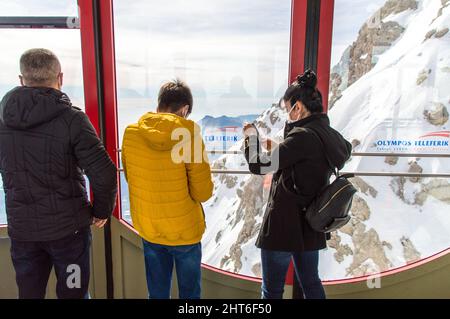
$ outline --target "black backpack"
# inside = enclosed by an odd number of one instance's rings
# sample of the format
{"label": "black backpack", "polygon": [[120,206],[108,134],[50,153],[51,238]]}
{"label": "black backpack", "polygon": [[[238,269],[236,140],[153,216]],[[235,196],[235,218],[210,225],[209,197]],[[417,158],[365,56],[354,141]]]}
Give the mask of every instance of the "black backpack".
{"label": "black backpack", "polygon": [[[352,205],[353,197],[357,191],[353,185],[348,179],[354,177],[354,174],[348,174],[340,176],[337,169],[330,159],[325,148],[324,143],[319,135],[313,130],[309,128],[306,130],[316,136],[320,142],[326,159],[329,166],[336,178],[331,184],[326,186],[302,212],[306,214],[306,219],[313,230],[324,233],[331,233],[346,225],[351,219],[349,212]],[[291,172],[295,193],[300,196],[295,180],[295,170],[293,168]]]}

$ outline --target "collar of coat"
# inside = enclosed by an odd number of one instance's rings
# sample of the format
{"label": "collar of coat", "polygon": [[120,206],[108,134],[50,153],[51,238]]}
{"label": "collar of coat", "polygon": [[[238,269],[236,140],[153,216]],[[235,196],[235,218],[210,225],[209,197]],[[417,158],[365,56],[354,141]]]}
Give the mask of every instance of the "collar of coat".
{"label": "collar of coat", "polygon": [[321,121],[325,122],[326,126],[330,124],[330,122],[327,114],[323,113],[319,113],[317,114],[312,114],[312,115],[308,117],[293,123],[287,123],[286,126],[287,130],[290,131],[294,128],[299,127],[306,127],[308,126],[314,122]]}

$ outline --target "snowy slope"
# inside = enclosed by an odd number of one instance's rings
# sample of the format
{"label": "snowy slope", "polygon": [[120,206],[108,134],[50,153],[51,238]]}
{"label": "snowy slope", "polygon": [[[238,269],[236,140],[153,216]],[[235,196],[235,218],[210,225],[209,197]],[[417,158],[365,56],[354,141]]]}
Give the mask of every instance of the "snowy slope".
{"label": "snowy slope", "polygon": [[[259,255],[254,245],[257,234],[261,225],[269,190],[270,180],[259,176],[241,175],[214,175],[214,182],[216,186],[213,197],[205,206],[208,228],[203,240],[204,254],[204,262],[210,265],[230,271],[253,276],[260,276]],[[279,138],[286,118],[286,113],[275,104],[256,120],[260,130],[270,137]],[[243,155],[226,155],[214,162],[213,169],[249,170]],[[232,147],[229,151],[240,151],[242,147],[242,141]]]}
{"label": "snowy slope", "polygon": [[[382,22],[395,21],[405,28],[404,34],[385,52],[381,55],[373,69],[344,91],[330,113],[332,124],[350,140],[358,140],[356,151],[364,152],[391,151],[411,153],[431,152],[450,153],[448,145],[436,150],[424,147],[390,148],[380,150],[374,142],[382,140],[420,140],[420,136],[430,132],[448,131],[449,127],[447,110],[450,102],[450,35],[448,31],[450,24],[450,9],[446,1],[424,0],[418,2],[418,8],[387,17]],[[344,257],[345,267],[330,267],[334,259],[329,252],[323,253],[322,272],[326,278],[342,278],[381,271],[400,266],[437,253],[450,247],[450,185],[447,180],[390,178],[364,178],[364,182],[377,191],[377,196],[359,194],[371,213],[367,219],[356,219],[358,226],[366,228],[353,236],[340,232],[335,236],[344,240],[353,253]],[[449,160],[403,158],[390,160],[383,158],[354,158],[348,168],[363,171],[376,171],[448,173]],[[358,248],[358,241],[369,240],[378,247],[371,249]],[[424,115],[434,111],[441,116],[440,121],[431,121]],[[340,244],[335,251],[344,251],[345,244]],[[355,261],[355,252],[359,260]]]}
{"label": "snowy slope", "polygon": [[[336,95],[330,115],[333,126],[353,142],[358,152],[385,152],[389,150],[399,152],[450,152],[448,145],[432,148],[421,145],[386,149],[383,141],[409,140],[423,142],[422,134],[449,131],[448,112],[450,100],[450,35],[450,5],[448,0],[388,0],[381,10],[383,30],[392,35],[388,40],[376,38],[376,33],[363,26],[355,44],[345,52],[342,61],[333,70],[340,79],[340,94]],[[329,250],[323,251],[320,268],[322,279],[329,280],[357,277],[391,269],[431,256],[450,247],[450,183],[446,180],[432,179],[378,178],[357,178],[353,180],[359,191],[352,208],[353,222],[332,236]],[[253,176],[215,176],[215,196],[205,206],[208,228],[203,242],[205,263],[227,270],[253,276],[261,276],[260,255],[254,245],[263,216],[270,180]],[[408,172],[448,172],[450,160],[401,158],[358,158],[354,157],[345,170]],[[274,105],[258,119],[261,128],[266,128],[269,136],[276,136],[283,128],[286,114]],[[247,169],[243,156],[227,155],[214,163],[215,168]],[[360,42],[362,32],[367,32],[376,40],[369,45]],[[445,136],[427,138],[432,141],[441,141]],[[364,69],[356,59],[365,61]],[[242,142],[232,148],[239,151]],[[351,81],[345,81],[345,77],[351,75]]]}

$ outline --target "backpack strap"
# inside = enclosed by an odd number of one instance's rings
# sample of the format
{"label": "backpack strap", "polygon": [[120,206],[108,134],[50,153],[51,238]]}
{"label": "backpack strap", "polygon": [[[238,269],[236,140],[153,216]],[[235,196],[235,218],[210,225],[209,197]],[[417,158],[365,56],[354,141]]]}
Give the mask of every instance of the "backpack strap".
{"label": "backpack strap", "polygon": [[[326,153],[325,145],[321,137],[313,129],[309,128],[303,128],[305,131],[310,133],[316,137],[318,139],[322,149],[326,160],[329,167],[333,173],[336,177],[339,177],[339,172],[336,166],[332,164],[332,162],[329,157],[327,151]],[[293,183],[293,185],[295,193],[299,194],[299,191],[296,183],[295,170],[295,163],[290,170]],[[284,182],[283,177],[282,180]],[[286,188],[284,184],[283,186]]]}
{"label": "backpack strap", "polygon": [[308,128],[304,128],[306,131],[312,133],[319,141],[323,151],[323,153],[330,169],[332,170],[333,174],[337,177],[339,177],[339,172],[337,168],[332,162],[326,150],[325,145],[325,144],[320,136],[314,129]]}

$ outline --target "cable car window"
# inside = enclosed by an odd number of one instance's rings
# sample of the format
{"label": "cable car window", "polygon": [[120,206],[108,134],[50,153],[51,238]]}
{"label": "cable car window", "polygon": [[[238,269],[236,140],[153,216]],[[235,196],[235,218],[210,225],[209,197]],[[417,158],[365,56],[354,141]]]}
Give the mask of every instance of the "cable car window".
{"label": "cable car window", "polygon": [[[287,87],[289,60],[291,0],[276,1],[260,0],[240,1],[236,0],[220,1],[199,0],[191,1],[174,1],[169,4],[165,1],[132,1],[116,0],[114,0],[120,141],[127,125],[137,122],[144,113],[156,110],[158,92],[161,84],[177,77],[185,81],[192,88],[194,97],[194,109],[190,118],[200,124],[207,149],[221,154],[209,154],[212,167],[217,170],[247,170],[247,165],[242,155],[219,153],[225,151],[239,151],[242,144],[242,126],[245,121],[258,121],[271,137],[277,135],[284,125],[285,115],[277,103]],[[262,178],[246,175],[216,174],[213,179],[216,186],[215,195],[205,206],[208,227],[204,239],[204,262],[209,265],[244,275],[260,276],[259,252],[254,245],[264,210],[268,181]],[[123,210],[122,217],[130,223],[127,182],[121,177]]]}
{"label": "cable car window", "polygon": [[20,56],[27,50],[31,48],[45,48],[54,52],[58,57],[61,63],[64,76],[64,81],[62,91],[68,94],[73,104],[80,108],[84,109],[84,95],[82,71],[81,45],[80,38],[80,31],[75,29],[69,29],[65,30],[57,29],[0,29],[0,42],[9,44],[2,47],[2,51],[0,55],[0,67],[2,71],[0,74],[0,96],[2,96],[11,89],[20,84],[18,75],[20,74],[19,65]]}
{"label": "cable car window", "polygon": [[[335,0],[335,6],[332,67],[330,89],[330,116],[333,124],[353,144],[355,153],[397,153],[401,156],[375,157],[354,157],[347,167],[347,171],[430,173],[448,173],[449,159],[440,157],[422,158],[418,156],[402,157],[401,154],[430,154],[441,155],[450,154],[449,142],[450,130],[449,116],[450,98],[447,87],[450,80],[450,47],[448,23],[450,11],[445,1],[401,1],[369,0],[365,1]],[[381,273],[409,265],[442,252],[450,247],[450,214],[450,183],[448,179],[437,178],[401,177],[361,177],[353,180],[359,190],[352,207],[353,221],[335,234],[329,244],[330,248],[322,253],[321,274],[324,280],[348,279]]]}
{"label": "cable car window", "polygon": [[0,3],[0,16],[16,16],[20,17],[25,16],[78,16],[78,6],[76,0],[60,0],[56,1],[52,0],[29,0],[25,1],[15,0],[2,0]]}
{"label": "cable car window", "polygon": [[[51,50],[57,55],[61,62],[64,75],[63,91],[68,94],[73,104],[84,109],[84,97],[80,33],[78,29],[46,29],[15,28],[0,28],[0,43],[3,43],[0,55],[0,95],[0,99],[10,90],[16,86],[20,85],[19,78],[19,60],[21,55],[30,48],[46,48]],[[42,0],[19,1],[5,0],[0,2],[0,16],[5,17],[50,16],[78,17],[77,1],[73,0],[56,1]],[[3,184],[0,176],[0,225],[6,224],[5,196],[3,190]]]}

